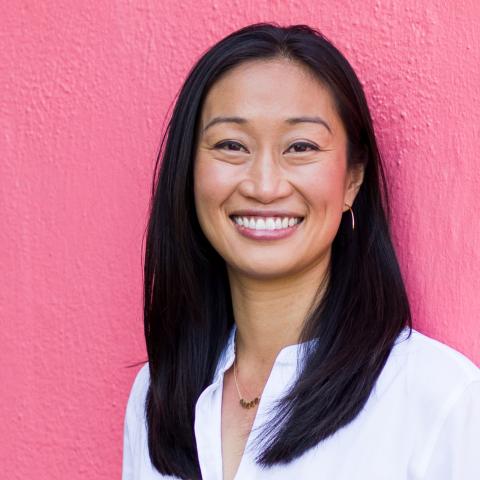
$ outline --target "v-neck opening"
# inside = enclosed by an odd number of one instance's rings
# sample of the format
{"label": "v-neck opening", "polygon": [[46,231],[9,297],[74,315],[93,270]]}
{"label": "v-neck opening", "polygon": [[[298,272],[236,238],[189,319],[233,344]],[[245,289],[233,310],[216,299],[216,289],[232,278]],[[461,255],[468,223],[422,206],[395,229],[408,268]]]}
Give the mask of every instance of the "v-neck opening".
{"label": "v-neck opening", "polygon": [[[203,448],[202,458],[205,463],[202,468],[207,468],[216,464],[214,477],[207,475],[208,480],[223,480],[224,474],[222,423],[222,413],[225,373],[233,364],[235,357],[233,342],[237,328],[234,323],[224,349],[219,359],[212,383],[202,393],[197,402],[197,420],[203,423],[207,420],[210,426],[210,433],[204,433],[201,438],[202,448],[210,443],[209,453]],[[286,392],[286,388],[291,386],[291,382],[296,378],[297,372],[298,349],[304,344],[300,343],[286,346],[278,353],[264,387],[238,466],[234,476],[232,480],[240,480],[244,478],[248,478],[250,462],[255,462],[255,458],[252,458],[253,447],[258,444],[259,435],[263,427],[271,418],[275,401]]]}
{"label": "v-neck opening", "polygon": [[[278,395],[272,395],[272,384],[277,374],[277,368],[282,367],[293,368],[296,364],[298,349],[303,344],[293,344],[282,348],[276,357],[260,397],[260,400],[249,432],[245,444],[237,469],[232,480],[240,480],[245,477],[248,472],[244,472],[247,463],[251,456],[251,450],[254,445],[258,443],[258,436],[261,429],[272,413],[270,397],[274,398]],[[227,355],[223,364],[219,370],[221,377],[219,384],[221,390],[220,399],[220,468],[221,480],[224,478],[223,445],[222,433],[223,399],[225,372],[231,367],[235,359],[235,349],[233,343],[237,329],[234,323],[226,349]],[[290,372],[289,379],[291,380],[293,372]],[[256,461],[253,457],[252,461]]]}

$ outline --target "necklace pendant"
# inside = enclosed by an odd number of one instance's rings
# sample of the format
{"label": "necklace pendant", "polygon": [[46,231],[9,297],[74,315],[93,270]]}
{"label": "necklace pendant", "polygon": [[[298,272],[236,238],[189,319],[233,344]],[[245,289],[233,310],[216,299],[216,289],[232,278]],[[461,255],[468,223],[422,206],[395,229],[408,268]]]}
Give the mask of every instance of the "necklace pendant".
{"label": "necklace pendant", "polygon": [[239,401],[240,404],[242,408],[246,409],[250,409],[258,405],[260,399],[259,397],[255,397],[253,400],[249,401],[247,401],[242,398]]}

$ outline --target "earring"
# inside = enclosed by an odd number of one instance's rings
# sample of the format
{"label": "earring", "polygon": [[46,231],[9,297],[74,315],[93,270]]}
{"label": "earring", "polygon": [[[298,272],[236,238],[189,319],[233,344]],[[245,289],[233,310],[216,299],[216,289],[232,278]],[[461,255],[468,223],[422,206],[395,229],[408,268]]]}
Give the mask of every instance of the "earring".
{"label": "earring", "polygon": [[348,208],[350,210],[352,222],[352,232],[355,228],[355,220],[353,211],[350,204],[349,206],[346,202],[345,204]]}

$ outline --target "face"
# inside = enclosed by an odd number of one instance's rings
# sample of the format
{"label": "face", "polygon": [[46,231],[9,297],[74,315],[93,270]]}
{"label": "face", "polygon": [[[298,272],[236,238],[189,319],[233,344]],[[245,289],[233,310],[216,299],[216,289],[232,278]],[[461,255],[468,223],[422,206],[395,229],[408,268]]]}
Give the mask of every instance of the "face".
{"label": "face", "polygon": [[252,61],[239,65],[222,76],[208,92],[201,112],[194,166],[194,193],[197,216],[203,232],[214,248],[225,260],[230,274],[239,274],[257,278],[287,277],[324,264],[329,257],[332,244],[347,204],[351,205],[361,182],[362,172],[347,169],[347,136],[330,94],[305,66],[284,59]]}

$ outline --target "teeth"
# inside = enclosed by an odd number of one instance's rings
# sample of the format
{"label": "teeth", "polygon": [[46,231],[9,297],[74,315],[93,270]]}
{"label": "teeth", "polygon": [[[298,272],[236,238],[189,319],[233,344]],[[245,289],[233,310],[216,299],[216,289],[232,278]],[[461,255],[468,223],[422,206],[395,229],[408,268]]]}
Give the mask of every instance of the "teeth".
{"label": "teeth", "polygon": [[[254,224],[254,228],[260,230],[265,230],[266,228],[265,220],[263,218],[259,218]],[[270,219],[267,219],[267,223],[269,221]]]}
{"label": "teeth", "polygon": [[240,225],[250,229],[261,230],[274,230],[283,229],[294,226],[301,221],[301,217],[242,217],[234,216],[233,218],[234,222]]}

